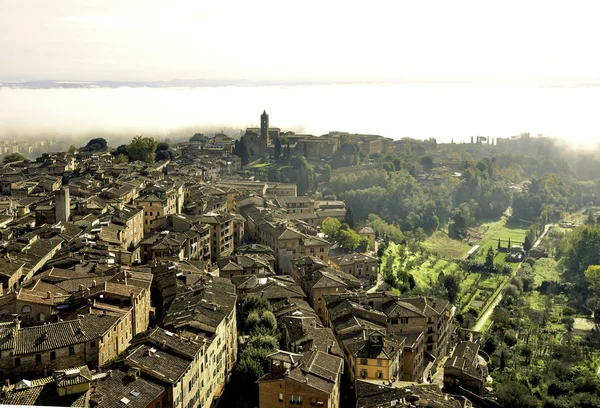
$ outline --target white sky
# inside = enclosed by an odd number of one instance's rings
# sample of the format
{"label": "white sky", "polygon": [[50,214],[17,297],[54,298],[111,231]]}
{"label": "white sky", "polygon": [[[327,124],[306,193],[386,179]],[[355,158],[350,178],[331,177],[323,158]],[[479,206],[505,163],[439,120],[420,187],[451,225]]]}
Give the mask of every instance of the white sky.
{"label": "white sky", "polygon": [[600,54],[597,50],[600,28],[597,22],[600,2],[594,1],[399,1],[280,1],[222,1],[36,0],[0,0],[0,80],[70,79],[77,80],[134,80],[205,79],[382,81],[477,80],[509,81],[600,80]]}

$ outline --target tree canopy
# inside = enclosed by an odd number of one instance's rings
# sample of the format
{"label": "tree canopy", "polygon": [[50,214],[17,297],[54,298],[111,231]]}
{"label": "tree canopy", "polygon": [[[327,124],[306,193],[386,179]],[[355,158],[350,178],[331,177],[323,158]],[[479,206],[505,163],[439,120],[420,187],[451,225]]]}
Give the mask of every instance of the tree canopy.
{"label": "tree canopy", "polygon": [[107,141],[103,138],[99,137],[101,138],[94,138],[90,140],[82,150],[89,151],[102,151],[106,149],[107,147]]}
{"label": "tree canopy", "polygon": [[127,147],[127,152],[129,157],[134,161],[143,161],[147,163],[154,163],[156,158],[156,150],[158,143],[151,137],[135,136],[132,141]]}
{"label": "tree canopy", "polygon": [[26,158],[23,154],[19,153],[11,153],[5,156],[4,155],[3,162],[6,163],[11,163],[26,160]]}

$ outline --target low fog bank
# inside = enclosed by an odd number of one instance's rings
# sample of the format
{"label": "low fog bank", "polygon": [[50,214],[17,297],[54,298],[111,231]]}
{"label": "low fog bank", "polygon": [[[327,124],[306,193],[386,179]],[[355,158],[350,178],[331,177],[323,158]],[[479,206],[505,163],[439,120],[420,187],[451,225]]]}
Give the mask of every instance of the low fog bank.
{"label": "low fog bank", "polygon": [[30,156],[34,158],[47,151],[67,151],[71,145],[79,148],[86,145],[89,140],[95,138],[103,138],[107,141],[109,148],[115,148],[123,144],[129,144],[135,135],[142,135],[147,137],[151,137],[160,142],[165,142],[175,143],[187,141],[196,133],[201,133],[207,135],[213,135],[217,133],[223,133],[235,139],[239,138],[241,129],[218,125],[208,126],[197,125],[159,132],[155,130],[138,128],[136,130],[110,131],[106,130],[86,131],[68,131],[50,130],[37,132],[0,131],[0,141],[13,141],[18,144],[28,142],[33,142],[45,140],[54,141],[52,148],[36,149]]}

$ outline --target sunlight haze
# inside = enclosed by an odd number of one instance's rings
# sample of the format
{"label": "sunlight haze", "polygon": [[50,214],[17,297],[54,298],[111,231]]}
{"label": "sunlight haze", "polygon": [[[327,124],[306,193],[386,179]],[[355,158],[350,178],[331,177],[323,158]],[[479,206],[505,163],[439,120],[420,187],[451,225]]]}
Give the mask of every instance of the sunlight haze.
{"label": "sunlight haze", "polygon": [[160,80],[202,78],[213,79],[355,81],[429,81],[474,80],[517,81],[595,80],[600,69],[600,57],[593,49],[600,30],[596,22],[598,2],[509,2],[494,3],[471,1],[444,2],[352,1],[309,1],[298,3],[271,1],[242,2],[150,1],[119,1],[107,7],[106,2],[69,0],[57,2],[37,1],[12,2],[4,0],[0,4],[0,23],[3,28],[0,51],[5,57],[0,67],[0,80],[66,79],[77,80]]}

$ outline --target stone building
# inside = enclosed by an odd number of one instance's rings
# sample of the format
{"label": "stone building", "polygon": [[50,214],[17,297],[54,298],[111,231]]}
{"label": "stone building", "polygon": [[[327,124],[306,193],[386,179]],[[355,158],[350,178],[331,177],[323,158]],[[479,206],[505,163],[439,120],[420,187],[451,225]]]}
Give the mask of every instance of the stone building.
{"label": "stone building", "polygon": [[269,372],[258,380],[259,388],[259,408],[278,408],[296,405],[317,406],[332,408],[338,408],[340,403],[340,385],[343,368],[343,360],[339,357],[318,351],[310,351],[302,355],[279,350],[268,356],[270,363]]}

